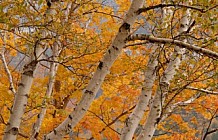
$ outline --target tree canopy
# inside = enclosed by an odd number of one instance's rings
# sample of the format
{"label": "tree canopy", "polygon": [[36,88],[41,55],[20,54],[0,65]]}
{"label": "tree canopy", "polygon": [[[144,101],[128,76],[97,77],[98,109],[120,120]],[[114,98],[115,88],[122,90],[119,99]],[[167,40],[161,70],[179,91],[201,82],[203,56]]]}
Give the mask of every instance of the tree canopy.
{"label": "tree canopy", "polygon": [[0,91],[0,137],[4,140],[22,140],[29,139],[33,140],[42,139],[47,140],[76,139],[101,140],[106,139],[119,140],[149,140],[176,139],[187,140],[200,139],[204,140],[215,137],[218,129],[217,123],[218,107],[218,35],[217,10],[218,4],[216,0],[131,0],[37,0],[19,0],[15,1],[4,0],[0,2]]}

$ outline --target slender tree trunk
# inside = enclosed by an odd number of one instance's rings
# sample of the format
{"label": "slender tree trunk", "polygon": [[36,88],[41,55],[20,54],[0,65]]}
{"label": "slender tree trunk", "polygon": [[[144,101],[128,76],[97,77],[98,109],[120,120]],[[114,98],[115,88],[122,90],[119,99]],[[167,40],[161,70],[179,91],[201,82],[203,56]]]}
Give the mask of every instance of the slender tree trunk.
{"label": "slender tree trunk", "polygon": [[[41,55],[44,49],[37,47],[35,49],[36,56],[32,55],[32,56],[29,62],[24,66],[22,75],[21,76],[21,80],[18,86],[18,89],[16,94],[15,97],[12,109],[10,116],[9,121],[5,130],[5,134],[4,135],[3,140],[16,140],[16,138],[19,132],[20,124],[22,120],[22,116],[24,113],[27,103],[27,101],[34,77],[33,76],[37,68],[38,61],[37,60]],[[36,57],[38,58],[35,58]]]}
{"label": "slender tree trunk", "polygon": [[0,54],[0,58],[3,64],[6,74],[7,74],[10,85],[9,88],[15,96],[16,92],[13,82],[13,79],[10,71],[7,64],[4,53],[6,52],[4,52],[5,50],[5,45],[1,53]]}
{"label": "slender tree trunk", "polygon": [[[121,140],[131,140],[137,127],[145,112],[151,99],[152,93],[152,89],[156,76],[157,69],[158,63],[157,57],[159,53],[159,51],[157,51],[158,46],[155,46],[153,51],[154,51],[150,56],[149,61],[147,65],[147,69],[145,71],[145,81],[140,95],[139,100],[134,110],[127,119],[125,123],[124,129],[123,129],[121,137]],[[163,9],[163,15],[162,20],[164,23],[167,23],[169,20],[170,13],[168,17],[168,15],[166,15],[166,9]],[[167,28],[168,24],[166,24],[165,25],[165,28]]]}
{"label": "slender tree trunk", "polygon": [[126,40],[129,35],[130,31],[130,29],[132,25],[136,19],[137,15],[136,11],[140,8],[142,7],[144,1],[142,0],[133,0],[133,1],[129,10],[126,15],[124,21],[119,29],[119,31],[116,36],[111,45],[105,54],[103,58],[99,63],[98,67],[93,77],[90,81],[85,90],[81,99],[81,100],[75,108],[75,109],[61,124],[50,133],[44,137],[47,140],[57,140],[62,139],[62,137],[69,133],[75,126],[83,117],[87,111],[95,97],[97,92],[101,85],[105,77],[110,71],[110,69],[112,65],[117,58],[121,53],[122,49],[125,45]]}
{"label": "slender tree trunk", "polygon": [[51,62],[50,67],[50,71],[49,80],[47,88],[45,97],[42,103],[42,109],[40,113],[38,114],[36,122],[33,126],[33,130],[30,140],[36,140],[39,133],[39,131],[41,127],[42,122],[46,113],[47,107],[47,99],[50,98],[50,97],[52,93],[53,85],[54,85],[55,77],[57,71],[58,65],[59,64],[55,63],[56,60],[57,62],[58,51],[58,44],[55,42],[53,46],[53,55],[52,60],[53,62]]}
{"label": "slender tree trunk", "polygon": [[152,94],[152,89],[156,76],[156,69],[158,64],[157,57],[157,56],[159,52],[157,50],[158,47],[156,45],[153,49],[153,51],[150,56],[149,61],[147,65],[147,69],[145,71],[145,79],[144,84],[142,88],[141,94],[139,97],[139,101],[133,111],[127,119],[125,123],[125,126],[122,131],[121,140],[132,140],[135,130],[136,129],[146,110],[147,106]]}
{"label": "slender tree trunk", "polygon": [[[165,96],[168,92],[169,86],[170,86],[170,82],[173,78],[176,73],[176,70],[179,66],[181,62],[181,60],[184,54],[185,50],[180,48],[177,45],[174,50],[174,52],[171,56],[170,61],[167,66],[167,67],[162,76],[160,80],[158,89],[157,90],[152,103],[151,104],[151,108],[145,124],[142,131],[137,139],[138,140],[151,140],[156,129],[156,127],[159,122],[161,118],[161,116],[163,104],[165,100]],[[186,14],[182,19],[181,22],[180,33],[181,33],[187,30],[188,28],[189,23],[190,15],[189,9],[187,9]]]}
{"label": "slender tree trunk", "polygon": [[[58,65],[60,64],[56,63],[58,55],[59,55],[59,47],[58,40],[54,42],[52,49],[53,54],[52,61],[50,65],[50,71],[49,80],[47,88],[45,97],[42,103],[42,109],[40,113],[38,114],[36,122],[33,126],[33,129],[32,134],[30,139],[32,140],[36,140],[39,134],[40,129],[47,110],[47,101],[46,99],[50,98],[55,80],[55,76],[58,68]],[[68,2],[65,10],[64,11],[65,16],[64,21],[64,22],[68,22],[68,18],[70,11],[70,10],[72,7],[72,2]],[[52,11],[51,8],[48,8],[46,12],[48,16],[49,15],[53,15],[54,17],[55,11]],[[53,5],[53,2],[51,2],[51,5]]]}

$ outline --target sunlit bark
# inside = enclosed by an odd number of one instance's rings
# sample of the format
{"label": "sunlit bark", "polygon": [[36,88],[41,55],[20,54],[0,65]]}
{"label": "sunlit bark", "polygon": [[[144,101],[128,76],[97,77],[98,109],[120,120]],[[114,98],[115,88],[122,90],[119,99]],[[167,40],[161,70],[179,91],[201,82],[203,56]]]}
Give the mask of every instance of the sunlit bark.
{"label": "sunlit bark", "polygon": [[3,138],[3,140],[16,140],[16,138],[19,132],[20,124],[22,120],[22,117],[24,113],[25,109],[27,105],[27,101],[34,77],[34,74],[37,68],[38,63],[38,59],[42,56],[42,52],[45,51],[40,47],[36,47],[35,50],[35,56],[33,52],[32,56],[27,64],[24,66],[22,76],[21,74],[21,79],[19,84],[18,87],[17,93],[16,93],[12,109],[9,120],[7,124],[7,126],[5,130],[5,134]]}
{"label": "sunlit bark", "polygon": [[[162,113],[162,109],[165,99],[166,94],[168,93],[168,88],[169,90],[170,83],[176,73],[176,71],[178,68],[181,62],[181,58],[182,59],[185,52],[185,50],[176,46],[174,50],[174,52],[171,56],[170,61],[167,66],[167,67],[164,72],[160,79],[159,85],[154,97],[153,101],[152,101],[150,110],[144,126],[142,131],[138,137],[137,140],[151,140],[156,129],[158,123],[160,122]],[[181,33],[187,30],[190,20],[190,12],[188,8],[185,15],[184,15],[181,21],[180,33]]]}
{"label": "sunlit bark", "polygon": [[126,38],[129,36],[130,30],[132,25],[136,19],[137,15],[136,11],[140,8],[141,8],[143,4],[143,0],[133,0],[130,8],[126,15],[122,24],[119,29],[119,31],[113,41],[111,45],[105,54],[103,58],[99,63],[98,67],[93,77],[90,81],[85,90],[81,99],[81,100],[75,108],[75,110],[56,128],[50,133],[46,136],[45,140],[54,139],[60,139],[71,131],[75,126],[83,117],[87,111],[95,97],[97,92],[99,89],[105,77],[110,71],[110,69],[112,65],[117,58],[121,53],[122,49],[125,45]]}
{"label": "sunlit bark", "polygon": [[144,84],[142,88],[141,94],[139,97],[139,101],[133,111],[127,119],[125,123],[125,125],[122,131],[121,140],[131,140],[136,128],[138,128],[137,127],[145,112],[152,94],[152,89],[156,76],[157,63],[158,64],[157,58],[159,51],[157,51],[157,47],[156,45],[153,49],[153,53],[152,51],[147,66],[147,67],[145,71],[145,79]]}

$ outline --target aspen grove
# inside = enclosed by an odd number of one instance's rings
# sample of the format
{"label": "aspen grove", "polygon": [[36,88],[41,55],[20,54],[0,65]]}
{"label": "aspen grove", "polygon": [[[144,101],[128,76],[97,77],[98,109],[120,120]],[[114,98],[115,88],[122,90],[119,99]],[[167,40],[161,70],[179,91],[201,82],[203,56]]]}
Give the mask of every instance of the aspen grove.
{"label": "aspen grove", "polygon": [[64,139],[111,140],[161,140],[165,139],[194,140],[212,140],[218,138],[218,31],[218,1],[214,0],[18,0],[14,1],[2,0],[0,4],[0,113],[0,138],[4,140],[60,140]]}

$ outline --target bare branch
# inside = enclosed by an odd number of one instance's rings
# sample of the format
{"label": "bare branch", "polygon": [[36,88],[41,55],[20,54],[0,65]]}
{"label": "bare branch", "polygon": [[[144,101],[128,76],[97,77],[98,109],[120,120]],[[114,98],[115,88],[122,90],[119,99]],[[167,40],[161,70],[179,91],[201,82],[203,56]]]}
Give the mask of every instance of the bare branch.
{"label": "bare branch", "polygon": [[202,95],[199,93],[196,94],[192,96],[192,97],[185,101],[178,102],[168,107],[166,112],[168,113],[166,114],[161,117],[161,121],[165,120],[165,119],[171,115],[171,114],[175,109],[176,108],[179,106],[184,106],[189,104],[193,102]]}
{"label": "bare branch", "polygon": [[196,87],[187,86],[186,89],[197,90],[195,91],[203,92],[209,94],[218,95],[218,91],[212,91],[204,89],[194,88]]}
{"label": "bare branch", "polygon": [[216,110],[209,121],[208,128],[207,126],[206,131],[204,135],[203,136],[202,140],[206,140],[207,136],[212,133],[218,131],[215,129],[211,131],[209,131],[211,125],[213,120],[214,119],[216,115],[218,110]]}
{"label": "bare branch", "polygon": [[16,92],[13,82],[13,79],[10,71],[7,64],[4,53],[5,52],[1,52],[0,55],[1,60],[3,64],[3,66],[5,70],[5,71],[7,74],[9,80],[10,86],[9,88],[15,96]]}
{"label": "bare branch", "polygon": [[164,44],[167,43],[176,45],[189,50],[194,51],[198,53],[201,53],[209,57],[215,58],[218,59],[218,53],[210,50],[208,49],[203,48],[199,47],[198,46],[183,42],[183,41],[176,40],[168,38],[162,38],[154,37],[150,35],[142,34],[138,34],[130,36],[126,39],[129,41],[140,40],[146,40],[153,43],[160,43]]}
{"label": "bare branch", "polygon": [[172,7],[173,7],[188,8],[193,10],[201,12],[201,13],[205,13],[210,10],[216,8],[218,5],[216,5],[207,9],[200,8],[195,6],[186,5],[182,4],[162,4],[162,3],[157,5],[146,7],[141,8],[136,12],[139,14],[141,14],[143,12],[147,12],[147,11],[159,8]]}

